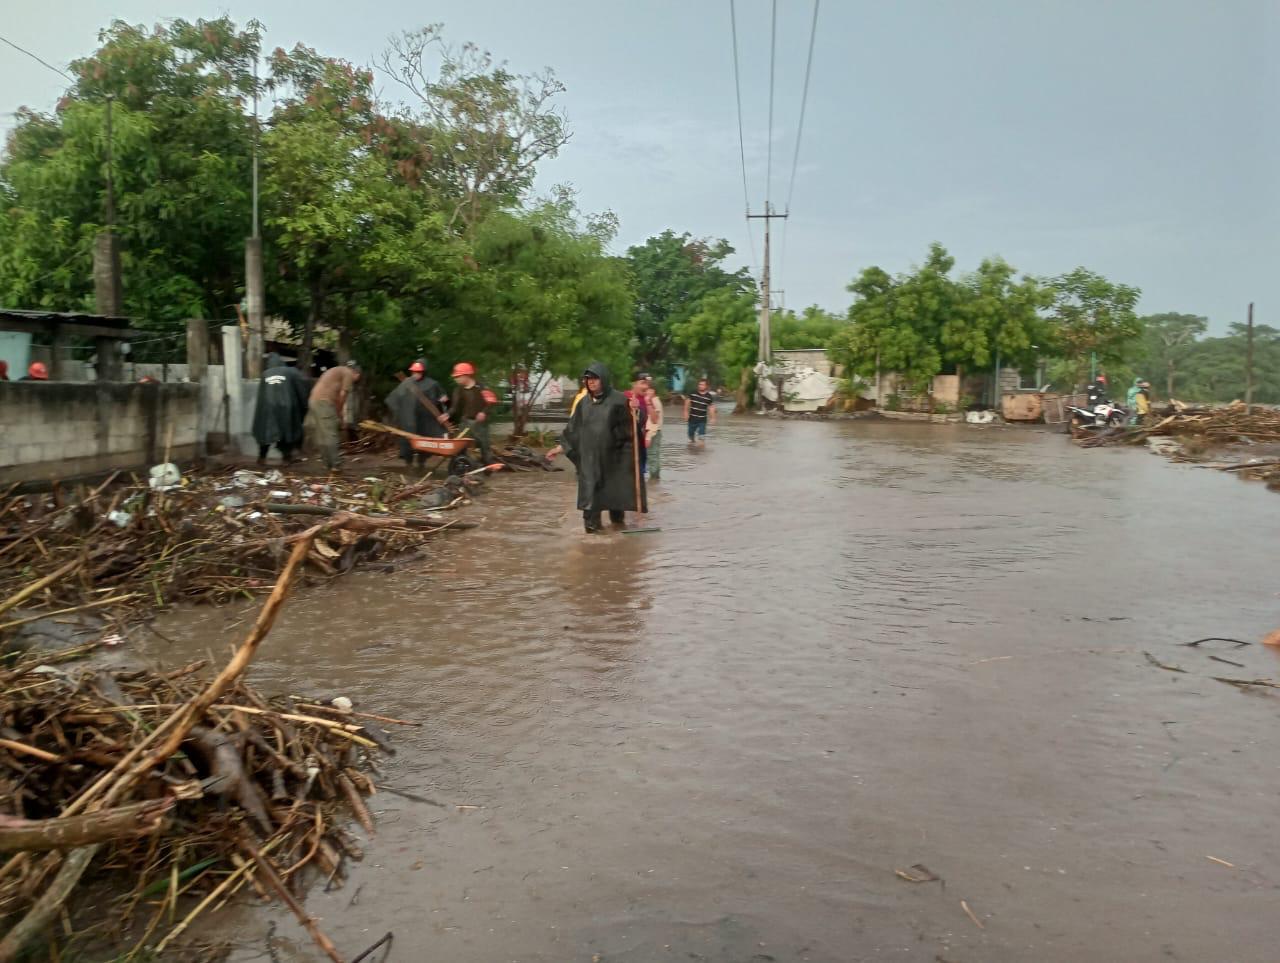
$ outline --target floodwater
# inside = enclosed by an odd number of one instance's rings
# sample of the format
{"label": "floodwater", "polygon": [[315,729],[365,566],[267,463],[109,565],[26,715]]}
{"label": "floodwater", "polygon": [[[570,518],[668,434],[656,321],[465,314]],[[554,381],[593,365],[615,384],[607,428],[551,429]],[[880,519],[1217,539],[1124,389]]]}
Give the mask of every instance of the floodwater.
{"label": "floodwater", "polygon": [[[1212,677],[1280,678],[1280,656],[1257,645],[1180,645],[1210,635],[1254,641],[1280,624],[1280,498],[1255,486],[1134,450],[1079,450],[1049,432],[878,422],[799,422],[724,418],[704,451],[686,451],[673,422],[647,534],[582,536],[570,474],[500,478],[470,512],[484,527],[435,543],[435,556],[388,574],[362,573],[301,595],[286,609],[251,672],[264,691],[344,693],[371,711],[424,721],[422,729],[401,729],[383,781],[443,807],[382,793],[372,798],[380,829],[343,889],[311,892],[306,905],[349,956],[393,930],[392,961],[901,961],[1276,960],[1280,887],[1280,693],[1239,690]],[[233,960],[313,960],[317,953],[285,910],[244,906],[213,930],[238,937]],[[200,610],[164,624],[179,645],[150,642],[147,655],[175,662],[242,636],[232,611]]]}

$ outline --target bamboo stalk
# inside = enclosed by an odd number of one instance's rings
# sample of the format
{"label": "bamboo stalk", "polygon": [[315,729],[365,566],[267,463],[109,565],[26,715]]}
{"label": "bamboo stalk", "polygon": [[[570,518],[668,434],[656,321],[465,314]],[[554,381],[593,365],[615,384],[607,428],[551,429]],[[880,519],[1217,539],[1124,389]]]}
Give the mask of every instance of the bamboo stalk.
{"label": "bamboo stalk", "polygon": [[30,623],[42,619],[110,605],[129,600],[138,597],[138,593],[128,593],[79,605],[36,614],[19,619],[0,623],[0,631]]}
{"label": "bamboo stalk", "polygon": [[81,564],[81,559],[77,557],[44,577],[32,583],[3,602],[0,602],[0,614],[2,614],[48,586],[56,582],[76,568]]}

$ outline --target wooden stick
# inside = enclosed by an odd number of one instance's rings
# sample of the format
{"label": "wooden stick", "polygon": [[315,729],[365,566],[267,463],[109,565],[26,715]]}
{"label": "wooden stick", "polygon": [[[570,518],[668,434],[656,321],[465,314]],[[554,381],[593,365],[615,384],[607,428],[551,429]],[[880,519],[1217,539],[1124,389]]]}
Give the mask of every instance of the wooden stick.
{"label": "wooden stick", "polygon": [[423,723],[353,710],[343,710],[335,707],[297,702],[294,708],[328,711],[351,717],[369,719],[375,721],[406,726],[421,727]]}
{"label": "wooden stick", "polygon": [[138,593],[129,593],[80,605],[37,614],[11,621],[0,623],[0,631],[54,616],[69,614],[80,611],[118,603],[138,597]]}
{"label": "wooden stick", "polygon": [[72,817],[38,820],[11,819],[0,815],[0,852],[27,851],[44,851],[69,848],[131,836],[149,835],[159,829],[174,802],[173,796]]}
{"label": "wooden stick", "polygon": [[290,909],[301,924],[307,929],[313,940],[329,957],[335,963],[345,963],[344,959],[334,945],[318,926],[314,918],[308,915],[282,881],[269,860],[249,844],[242,842],[242,848],[246,854],[251,857],[258,866],[266,880]]}
{"label": "wooden stick", "polygon": [[34,747],[28,746],[23,743],[7,739],[0,738],[0,748],[5,748],[17,753],[27,755],[48,762],[58,762],[61,757],[53,753]]}
{"label": "wooden stick", "polygon": [[49,574],[32,583],[3,602],[0,602],[0,615],[67,575],[81,564],[81,559],[77,557]]}
{"label": "wooden stick", "polygon": [[32,906],[22,920],[9,931],[0,942],[0,963],[13,963],[26,945],[34,940],[53,920],[78,882],[102,844],[97,843],[72,850],[52,882]]}

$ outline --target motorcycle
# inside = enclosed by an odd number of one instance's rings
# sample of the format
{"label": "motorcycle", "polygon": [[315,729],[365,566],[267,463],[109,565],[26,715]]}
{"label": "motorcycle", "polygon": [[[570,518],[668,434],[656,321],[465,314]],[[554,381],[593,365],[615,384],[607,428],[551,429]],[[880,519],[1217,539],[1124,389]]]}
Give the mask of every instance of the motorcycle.
{"label": "motorcycle", "polygon": [[1066,406],[1069,413],[1069,423],[1072,428],[1093,429],[1122,427],[1127,423],[1130,414],[1127,409],[1107,401],[1102,401],[1092,407]]}

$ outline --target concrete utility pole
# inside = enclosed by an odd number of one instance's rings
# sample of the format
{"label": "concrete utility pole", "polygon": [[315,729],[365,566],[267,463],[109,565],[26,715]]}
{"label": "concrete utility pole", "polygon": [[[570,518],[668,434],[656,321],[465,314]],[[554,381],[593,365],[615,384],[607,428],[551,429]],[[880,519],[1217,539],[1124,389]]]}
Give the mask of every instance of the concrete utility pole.
{"label": "concrete utility pole", "polygon": [[[765,224],[764,251],[758,348],[758,361],[767,365],[771,359],[770,306],[770,222],[774,219],[786,219],[788,215],[775,213],[767,200],[764,214],[747,214],[747,219],[763,219]],[[758,409],[763,411],[763,395],[759,392]]]}
{"label": "concrete utility pole", "polygon": [[246,349],[246,377],[257,380],[262,374],[265,334],[265,308],[262,241],[259,224],[259,159],[258,155],[259,139],[257,57],[255,53],[253,102],[254,120],[252,166],[252,234],[246,241],[245,256],[246,288],[246,303],[248,319],[248,335]]}
{"label": "concrete utility pole", "polygon": [[[106,97],[105,127],[106,169],[105,229],[96,235],[93,254],[95,309],[98,314],[114,317],[123,316],[119,241],[114,231],[115,215],[112,112],[114,96],[109,93]],[[101,381],[123,381],[123,368],[117,340],[99,337],[96,341],[97,361],[97,378]],[[61,359],[55,349],[54,376],[61,377]]]}
{"label": "concrete utility pole", "polygon": [[1248,305],[1247,322],[1246,363],[1246,386],[1245,393],[1246,413],[1251,415],[1254,384],[1254,331],[1253,310],[1254,306],[1252,302]]}

